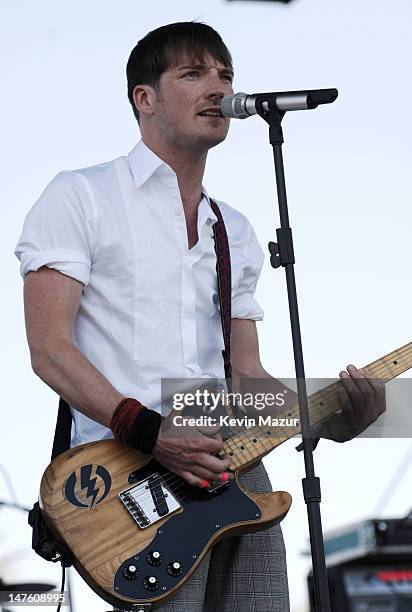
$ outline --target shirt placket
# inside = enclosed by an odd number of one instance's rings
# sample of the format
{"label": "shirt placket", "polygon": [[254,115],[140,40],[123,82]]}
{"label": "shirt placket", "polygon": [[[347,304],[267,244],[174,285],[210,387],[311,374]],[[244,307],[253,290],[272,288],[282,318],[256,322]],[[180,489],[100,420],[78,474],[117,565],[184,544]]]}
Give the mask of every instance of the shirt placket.
{"label": "shirt placket", "polygon": [[191,371],[194,376],[201,376],[202,372],[199,365],[197,344],[196,327],[196,288],[194,266],[201,256],[203,252],[202,235],[204,220],[198,225],[198,242],[192,249],[188,250],[187,235],[187,228],[182,204],[181,203],[175,205],[174,215],[175,219],[175,226],[181,254],[181,324],[181,333],[184,364]]}

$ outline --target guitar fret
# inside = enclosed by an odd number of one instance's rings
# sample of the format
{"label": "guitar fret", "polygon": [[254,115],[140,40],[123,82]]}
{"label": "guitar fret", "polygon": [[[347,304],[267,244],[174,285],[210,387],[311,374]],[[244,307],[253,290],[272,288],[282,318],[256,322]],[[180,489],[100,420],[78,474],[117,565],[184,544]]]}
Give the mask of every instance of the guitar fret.
{"label": "guitar fret", "polygon": [[388,380],[392,379],[412,366],[412,343],[410,343],[392,352],[380,359],[367,366],[369,369],[379,377]]}
{"label": "guitar fret", "polygon": [[399,355],[400,359],[403,363],[404,367],[405,365],[407,370],[408,366],[408,363],[405,358],[403,354],[400,353]]}
{"label": "guitar fret", "polygon": [[268,453],[273,448],[273,444],[267,439],[263,439],[259,437],[259,428],[254,427],[252,433],[246,430],[234,437],[224,442],[224,450],[233,456],[233,464],[241,466]]}

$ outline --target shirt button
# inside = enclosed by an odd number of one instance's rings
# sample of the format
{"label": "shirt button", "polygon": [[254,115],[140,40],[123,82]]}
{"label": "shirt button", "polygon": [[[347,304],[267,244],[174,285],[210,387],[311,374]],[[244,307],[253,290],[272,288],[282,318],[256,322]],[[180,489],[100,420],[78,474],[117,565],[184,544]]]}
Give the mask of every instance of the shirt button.
{"label": "shirt button", "polygon": [[181,214],[181,209],[177,207],[174,212],[176,217],[179,217]]}

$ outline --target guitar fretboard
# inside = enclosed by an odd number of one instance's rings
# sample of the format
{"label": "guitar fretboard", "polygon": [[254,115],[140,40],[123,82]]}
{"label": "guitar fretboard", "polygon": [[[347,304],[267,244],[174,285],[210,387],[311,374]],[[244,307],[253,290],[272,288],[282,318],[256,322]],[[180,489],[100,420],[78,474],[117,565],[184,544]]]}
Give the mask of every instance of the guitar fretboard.
{"label": "guitar fretboard", "polygon": [[[256,425],[242,431],[224,442],[223,450],[232,456],[231,469],[243,469],[260,459],[282,443],[300,432],[300,428],[287,426],[271,428],[270,426]],[[364,367],[370,371],[373,377],[381,379],[386,383],[412,367],[412,343],[409,343]],[[337,395],[339,389],[343,383],[339,380],[308,397],[308,406],[311,426],[316,425],[337,411],[339,407]],[[276,415],[276,419],[292,419],[299,419],[299,407],[297,404]]]}

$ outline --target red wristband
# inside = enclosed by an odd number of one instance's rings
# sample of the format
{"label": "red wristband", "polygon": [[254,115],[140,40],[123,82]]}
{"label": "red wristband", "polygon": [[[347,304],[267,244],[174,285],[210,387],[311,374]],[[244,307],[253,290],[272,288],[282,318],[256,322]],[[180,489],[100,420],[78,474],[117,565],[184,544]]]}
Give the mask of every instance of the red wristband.
{"label": "red wristband", "polygon": [[126,442],[133,424],[136,418],[144,408],[144,406],[134,398],[124,398],[117,406],[112,416],[110,424],[110,428],[112,431],[115,438]]}
{"label": "red wristband", "polygon": [[116,408],[111,420],[110,427],[115,438],[130,445],[144,454],[151,455],[157,439],[162,420],[161,415],[155,411],[149,409],[133,398],[124,398]]}

